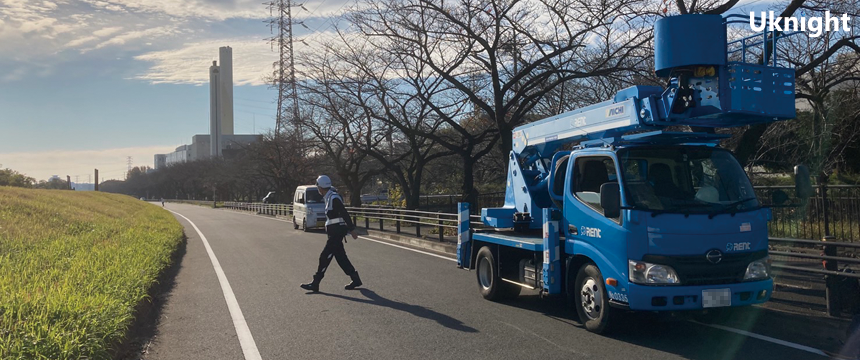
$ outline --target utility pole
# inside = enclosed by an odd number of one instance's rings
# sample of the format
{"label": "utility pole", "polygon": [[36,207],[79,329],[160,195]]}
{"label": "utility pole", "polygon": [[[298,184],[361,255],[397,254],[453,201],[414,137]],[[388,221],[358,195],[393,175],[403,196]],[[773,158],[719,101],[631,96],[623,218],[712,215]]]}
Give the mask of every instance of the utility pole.
{"label": "utility pole", "polygon": [[[301,4],[293,4],[291,0],[273,0],[265,4],[270,11],[271,18],[267,21],[270,27],[270,32],[274,35],[268,39],[273,51],[277,45],[279,56],[278,61],[273,64],[274,69],[271,87],[278,89],[276,124],[276,138],[285,126],[289,115],[301,136],[301,128],[299,122],[299,111],[295,70],[293,42],[293,32],[292,7],[305,7]],[[303,25],[300,21],[295,24]]]}

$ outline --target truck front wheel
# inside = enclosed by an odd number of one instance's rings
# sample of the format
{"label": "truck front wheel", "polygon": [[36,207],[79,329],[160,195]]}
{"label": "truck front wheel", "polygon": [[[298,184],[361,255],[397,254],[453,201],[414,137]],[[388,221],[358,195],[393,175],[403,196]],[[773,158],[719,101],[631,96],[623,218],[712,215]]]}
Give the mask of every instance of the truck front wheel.
{"label": "truck front wheel", "polygon": [[612,314],[612,310],[609,305],[609,300],[607,292],[603,283],[603,278],[598,268],[593,264],[588,264],[580,268],[575,283],[573,301],[580,319],[585,326],[587,330],[598,334],[606,332],[609,328],[610,319]]}

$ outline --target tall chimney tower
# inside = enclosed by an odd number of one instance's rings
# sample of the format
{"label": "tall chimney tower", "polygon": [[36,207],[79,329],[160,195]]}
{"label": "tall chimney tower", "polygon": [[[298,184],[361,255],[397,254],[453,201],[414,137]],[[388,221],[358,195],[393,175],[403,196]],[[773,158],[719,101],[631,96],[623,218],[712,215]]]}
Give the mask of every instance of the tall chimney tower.
{"label": "tall chimney tower", "polygon": [[[210,72],[210,156],[213,158],[221,155],[221,138],[222,132],[221,99],[221,89],[219,81],[220,73],[217,61],[213,61],[213,63],[209,70]],[[231,118],[231,125],[232,123],[232,116]]]}
{"label": "tall chimney tower", "polygon": [[219,48],[220,72],[219,84],[220,90],[220,98],[221,134],[228,135],[234,135],[233,88],[232,55],[232,48],[228,46]]}

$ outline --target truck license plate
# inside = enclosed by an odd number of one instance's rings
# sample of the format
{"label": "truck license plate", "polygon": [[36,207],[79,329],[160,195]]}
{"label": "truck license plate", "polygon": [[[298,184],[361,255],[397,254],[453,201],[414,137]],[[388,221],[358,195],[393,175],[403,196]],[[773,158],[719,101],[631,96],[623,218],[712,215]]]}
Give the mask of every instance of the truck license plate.
{"label": "truck license plate", "polygon": [[731,306],[731,289],[711,289],[709,290],[702,290],[702,300],[703,308],[724,307]]}

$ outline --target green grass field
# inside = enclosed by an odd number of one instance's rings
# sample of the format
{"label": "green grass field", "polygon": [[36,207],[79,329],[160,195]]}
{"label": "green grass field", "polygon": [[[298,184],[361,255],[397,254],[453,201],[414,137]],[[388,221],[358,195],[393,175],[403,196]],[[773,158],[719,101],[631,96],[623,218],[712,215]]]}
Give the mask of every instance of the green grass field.
{"label": "green grass field", "polygon": [[120,342],[133,319],[135,306],[144,299],[160,273],[169,265],[171,255],[183,239],[182,226],[165,210],[127,196],[102,193],[27,189],[0,187],[0,359],[99,359],[111,357],[114,346]]}

